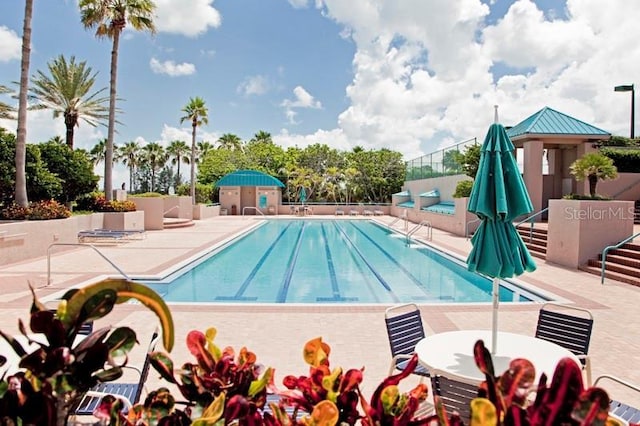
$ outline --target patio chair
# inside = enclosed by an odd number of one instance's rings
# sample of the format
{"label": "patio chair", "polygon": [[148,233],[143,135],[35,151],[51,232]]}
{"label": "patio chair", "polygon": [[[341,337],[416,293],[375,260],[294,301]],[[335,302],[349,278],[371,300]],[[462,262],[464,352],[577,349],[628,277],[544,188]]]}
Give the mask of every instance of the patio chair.
{"label": "patio chair", "polygon": [[[636,424],[640,423],[640,408],[636,408],[612,399],[610,402],[609,413],[631,424]],[[608,380],[621,385],[627,388],[640,393],[640,386],[635,385],[615,376],[606,374],[598,377],[594,382],[594,386],[597,386],[601,380]],[[608,394],[609,390],[607,390]]]}
{"label": "patio chair", "polygon": [[159,340],[159,335],[157,329],[153,334],[141,369],[131,366],[123,367],[135,370],[139,375],[139,382],[131,383],[109,382],[99,383],[90,390],[86,392],[74,412],[74,416],[87,415],[92,415],[95,410],[104,396],[111,395],[121,400],[127,411],[140,400],[144,386],[148,376],[150,367],[150,354],[154,351]]}
{"label": "patio chair", "polygon": [[335,211],[335,215],[337,216],[338,215],[344,215],[344,211],[341,207],[337,207]]}
{"label": "patio chair", "polygon": [[[594,319],[590,311],[582,308],[549,302],[546,302],[540,309],[535,333],[535,337],[552,342],[570,351],[579,358],[586,373],[586,382],[589,387],[591,384],[591,368],[588,353],[593,326]],[[568,311],[577,315],[570,314],[562,311]]]}
{"label": "patio chair", "polygon": [[[392,362],[389,371],[389,375],[393,374],[395,370],[403,371],[406,365],[414,352],[415,347],[418,342],[425,337],[425,334],[420,311],[415,303],[409,303],[390,307],[385,310],[385,322],[391,350]],[[412,373],[424,377],[430,377],[429,370],[420,363]]]}
{"label": "patio chair", "polygon": [[448,415],[452,414],[454,411],[458,413],[460,417],[466,425],[470,421],[471,415],[470,402],[478,396],[478,388],[477,384],[471,384],[456,380],[440,375],[435,375],[431,377],[432,392],[434,397],[434,406],[436,397],[440,399],[447,411]]}

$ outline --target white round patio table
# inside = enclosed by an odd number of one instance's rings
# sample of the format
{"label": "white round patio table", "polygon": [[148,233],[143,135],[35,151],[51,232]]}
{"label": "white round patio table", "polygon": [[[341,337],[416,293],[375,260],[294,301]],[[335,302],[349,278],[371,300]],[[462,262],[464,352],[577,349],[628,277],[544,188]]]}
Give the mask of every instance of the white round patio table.
{"label": "white round patio table", "polygon": [[[433,334],[419,341],[415,348],[420,361],[434,373],[438,373],[471,383],[478,383],[484,380],[484,376],[476,366],[473,354],[473,348],[476,341],[482,339],[489,351],[491,347],[491,330],[462,330]],[[542,373],[546,374],[550,383],[557,364],[561,359],[567,357],[571,358],[580,366],[580,360],[568,350],[558,345],[548,341],[530,336],[505,332],[497,332],[497,351],[492,357],[496,375],[500,375],[508,369],[510,361],[516,358],[525,358],[532,362],[536,371],[535,383],[537,383]]]}

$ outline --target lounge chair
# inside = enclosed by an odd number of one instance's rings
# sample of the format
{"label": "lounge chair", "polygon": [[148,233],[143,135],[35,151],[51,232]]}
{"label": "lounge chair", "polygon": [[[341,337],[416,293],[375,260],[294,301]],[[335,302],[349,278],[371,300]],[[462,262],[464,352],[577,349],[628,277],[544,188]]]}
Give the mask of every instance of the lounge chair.
{"label": "lounge chair", "polygon": [[369,209],[364,209],[363,211],[363,215],[366,216],[373,216],[373,211]]}
{"label": "lounge chair", "polygon": [[139,402],[146,381],[149,373],[150,365],[150,354],[154,351],[159,339],[159,335],[156,330],[152,336],[142,368],[140,369],[130,366],[124,366],[135,370],[139,373],[139,381],[135,383],[105,382],[95,386],[84,395],[74,412],[74,416],[85,415],[92,415],[95,410],[104,396],[111,395],[121,400],[127,411],[134,405]]}
{"label": "lounge chair", "polygon": [[[586,371],[586,385],[591,386],[591,368],[588,353],[593,326],[594,319],[590,311],[577,307],[549,302],[544,304],[540,309],[535,333],[535,337],[549,341],[565,348],[569,350],[581,360],[583,369]],[[577,314],[573,315],[561,311],[568,311]]]}
{"label": "lounge chair", "polygon": [[373,212],[374,214],[374,216],[380,216],[384,215],[384,211],[380,210],[382,209],[376,208],[375,208]]}
{"label": "lounge chair", "polygon": [[336,208],[335,213],[336,217],[338,215],[344,215],[344,210],[342,208],[338,207],[339,208]]}
{"label": "lounge chair", "polygon": [[351,209],[349,213],[350,216],[358,216],[359,214],[358,210],[356,209]]}
{"label": "lounge chair", "polygon": [[[631,424],[635,424],[640,423],[640,408],[636,408],[612,399],[610,403],[609,413]],[[605,374],[598,377],[594,382],[594,386],[597,386],[601,380],[607,380],[621,385],[627,388],[640,393],[640,386],[635,385],[619,378],[615,376]],[[612,392],[608,388],[607,393]]]}
{"label": "lounge chair", "polygon": [[[385,310],[385,320],[390,346],[392,358],[392,362],[389,371],[389,375],[392,375],[395,370],[403,371],[414,352],[416,344],[425,337],[421,314],[416,304],[410,303],[390,307]],[[429,377],[431,373],[421,364],[419,364],[412,373],[424,377]]]}

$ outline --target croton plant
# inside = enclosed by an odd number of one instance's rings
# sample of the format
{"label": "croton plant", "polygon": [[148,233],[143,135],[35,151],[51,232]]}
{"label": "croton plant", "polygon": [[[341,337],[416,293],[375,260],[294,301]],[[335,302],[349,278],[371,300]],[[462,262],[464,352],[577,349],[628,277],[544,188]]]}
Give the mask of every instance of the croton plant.
{"label": "croton plant", "polygon": [[[122,425],[171,425],[324,426],[361,424],[367,426],[460,425],[467,423],[471,425],[613,425],[617,422],[608,416],[609,396],[600,388],[584,388],[580,367],[568,357],[559,363],[550,384],[544,376],[534,385],[535,368],[527,359],[515,359],[501,376],[496,376],[490,354],[481,340],[472,348],[477,366],[486,375],[478,390],[478,397],[471,402],[472,419],[463,419],[455,412],[449,413],[437,396],[433,398],[435,410],[425,416],[420,408],[429,396],[427,384],[420,382],[408,392],[400,391],[400,383],[411,374],[418,364],[418,358],[414,355],[403,372],[384,378],[368,400],[361,392],[364,367],[345,370],[329,365],[330,346],[318,337],[305,343],[302,359],[310,366],[308,375],[284,377],[280,385],[276,385],[273,369],[262,366],[254,353],[244,347],[237,351],[230,347],[221,348],[215,343],[216,329],[210,328],[204,332],[192,331],[186,336],[186,346],[195,359],[177,368],[166,352],[160,351],[149,354],[152,365],[168,385],[148,393],[144,401],[125,412],[120,399],[105,397],[94,414],[103,424]],[[25,324],[19,322],[20,332],[37,348],[29,353],[16,339],[0,331],[20,358],[21,372],[0,379],[0,425],[64,425],[79,398],[96,383],[120,378],[127,355],[136,342],[135,332],[127,327],[97,329],[79,343],[74,342],[82,324],[105,316],[119,303],[135,298],[156,313],[162,327],[163,346],[168,353],[173,347],[173,323],[169,309],[159,296],[147,287],[124,280],[109,280],[67,292],[61,299],[56,311],[52,312],[39,302],[34,294],[28,334]],[[46,344],[31,340],[32,333],[41,333],[46,339]]]}

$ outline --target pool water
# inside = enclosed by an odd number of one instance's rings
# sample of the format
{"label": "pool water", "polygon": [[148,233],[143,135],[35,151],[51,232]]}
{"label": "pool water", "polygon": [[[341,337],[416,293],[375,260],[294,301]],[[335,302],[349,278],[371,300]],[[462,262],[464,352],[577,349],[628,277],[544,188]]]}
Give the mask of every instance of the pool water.
{"label": "pool water", "polygon": [[[161,281],[143,281],[170,302],[267,303],[348,303],[381,304],[414,302],[419,303],[463,303],[490,302],[492,283],[490,279],[468,271],[464,263],[426,245],[407,240],[405,236],[372,221],[360,220],[315,220],[270,220],[265,223]],[[540,296],[511,283],[503,282],[499,294],[501,302],[526,302],[541,300]]]}

